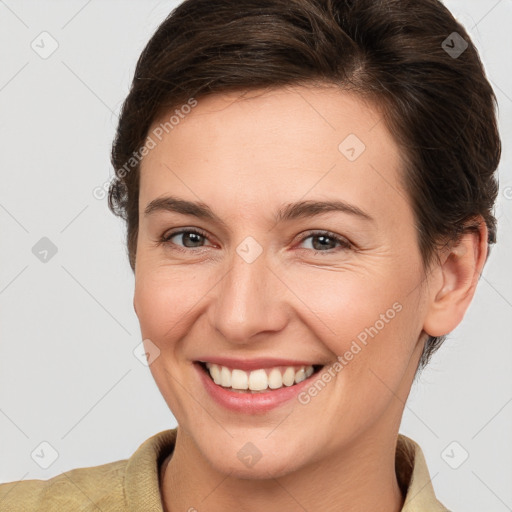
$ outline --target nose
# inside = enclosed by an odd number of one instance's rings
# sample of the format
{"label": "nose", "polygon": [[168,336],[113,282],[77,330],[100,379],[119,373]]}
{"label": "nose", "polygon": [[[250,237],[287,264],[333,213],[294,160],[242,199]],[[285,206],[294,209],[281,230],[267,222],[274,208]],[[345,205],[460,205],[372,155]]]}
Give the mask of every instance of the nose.
{"label": "nose", "polygon": [[239,344],[246,344],[253,343],[258,334],[269,334],[278,332],[284,328],[288,320],[289,313],[286,303],[286,287],[276,275],[276,271],[269,267],[264,253],[251,263],[246,261],[235,252],[230,262],[230,268],[216,288],[211,310],[213,327],[228,341]]}

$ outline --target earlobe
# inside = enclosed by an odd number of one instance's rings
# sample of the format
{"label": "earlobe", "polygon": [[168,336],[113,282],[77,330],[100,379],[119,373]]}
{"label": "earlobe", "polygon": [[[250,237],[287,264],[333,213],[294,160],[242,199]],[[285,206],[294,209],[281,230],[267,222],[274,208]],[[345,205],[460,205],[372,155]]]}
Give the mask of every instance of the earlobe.
{"label": "earlobe", "polygon": [[432,289],[432,296],[429,298],[430,302],[423,329],[431,336],[443,336],[454,330],[460,323],[474,295],[479,278],[486,260],[488,247],[487,241],[488,231],[485,222],[481,217],[476,228],[463,234],[458,241],[451,245],[446,253],[442,255],[442,262],[439,267],[440,277],[436,288]]}

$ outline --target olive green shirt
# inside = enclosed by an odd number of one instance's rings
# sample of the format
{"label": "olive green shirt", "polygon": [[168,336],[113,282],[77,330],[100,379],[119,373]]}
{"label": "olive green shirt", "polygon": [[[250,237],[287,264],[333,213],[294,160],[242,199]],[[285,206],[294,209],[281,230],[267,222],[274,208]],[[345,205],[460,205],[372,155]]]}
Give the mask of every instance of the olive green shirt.
{"label": "olive green shirt", "polygon": [[[92,512],[163,512],[159,484],[159,472],[164,459],[174,450],[177,428],[158,433],[145,441],[130,458],[93,467],[79,468],[68,471],[47,480],[23,480],[0,485],[0,511],[5,512],[65,512],[69,511]],[[439,512],[448,510],[436,499],[424,457],[420,447],[412,440],[400,434],[398,438],[396,454],[396,470],[398,481],[406,498],[402,512]]]}

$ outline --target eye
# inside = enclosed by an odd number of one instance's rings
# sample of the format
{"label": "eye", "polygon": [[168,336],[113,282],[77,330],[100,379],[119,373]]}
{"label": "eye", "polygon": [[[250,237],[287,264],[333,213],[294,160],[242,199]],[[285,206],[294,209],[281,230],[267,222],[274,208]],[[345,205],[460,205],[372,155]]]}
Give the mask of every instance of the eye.
{"label": "eye", "polygon": [[302,243],[308,239],[312,239],[311,246],[312,250],[319,252],[331,252],[335,251],[335,246],[338,245],[338,250],[350,249],[353,245],[346,239],[328,231],[317,231],[315,232],[311,232],[301,238],[300,242]]}
{"label": "eye", "polygon": [[[176,249],[180,250],[184,250],[194,248],[201,248],[204,241],[207,237],[206,233],[196,229],[184,229],[172,232],[164,234],[159,242],[165,245],[170,245],[175,246]],[[182,247],[171,240],[175,238],[183,243],[183,247]]]}

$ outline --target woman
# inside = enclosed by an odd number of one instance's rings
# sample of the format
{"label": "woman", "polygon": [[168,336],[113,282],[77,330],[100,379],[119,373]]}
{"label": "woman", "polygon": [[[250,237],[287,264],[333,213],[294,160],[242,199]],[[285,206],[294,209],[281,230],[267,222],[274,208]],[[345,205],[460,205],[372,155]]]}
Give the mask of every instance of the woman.
{"label": "woman", "polygon": [[186,0],[162,23],[139,58],[132,87],[123,107],[111,157],[118,180],[109,189],[111,210],[126,220],[129,260],[135,275],[134,308],[139,319],[151,372],[179,427],[150,437],[129,460],[70,471],[47,481],[14,482],[0,486],[2,510],[72,510],[189,511],[378,510],[382,512],[447,510],[436,498],[420,446],[398,432],[405,402],[415,377],[449,333],[460,323],[471,301],[497,229],[492,210],[498,187],[494,176],[501,154],[495,115],[495,98],[469,34],[437,0]]}

